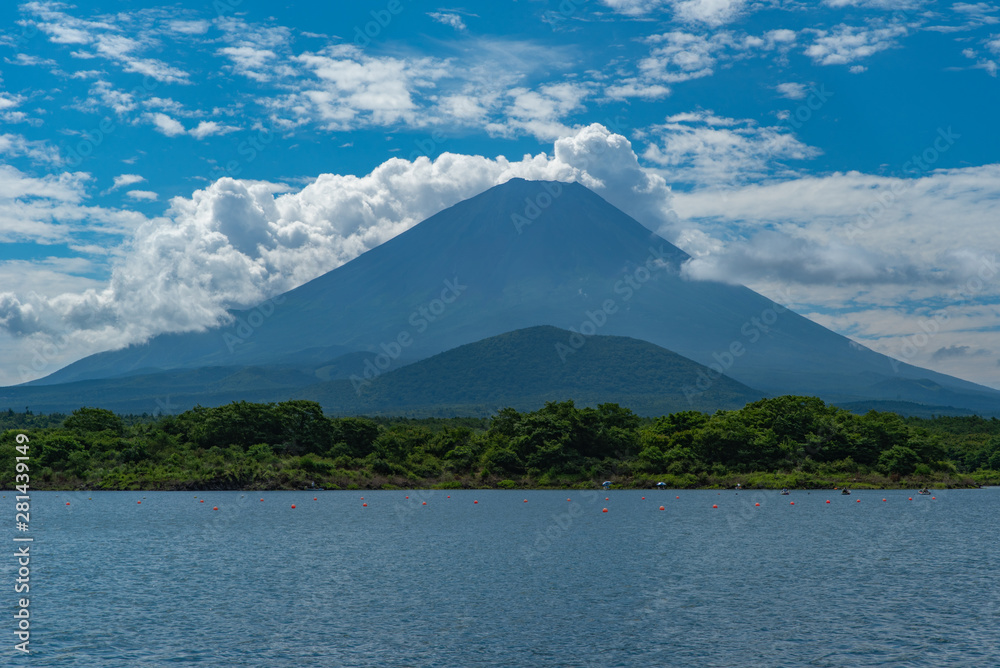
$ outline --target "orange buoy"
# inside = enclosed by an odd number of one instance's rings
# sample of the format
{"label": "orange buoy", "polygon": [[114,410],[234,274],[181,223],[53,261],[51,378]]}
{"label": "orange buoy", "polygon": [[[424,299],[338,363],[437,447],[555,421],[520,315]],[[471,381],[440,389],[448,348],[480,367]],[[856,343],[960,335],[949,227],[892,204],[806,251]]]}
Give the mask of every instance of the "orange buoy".
{"label": "orange buoy", "polygon": [[203,499],[199,501],[201,502],[199,503],[204,503],[204,499]]}
{"label": "orange buoy", "polygon": [[423,502],[422,505],[427,505],[427,502]]}
{"label": "orange buoy", "polygon": [[888,500],[885,498],[883,498],[882,501],[885,502]]}
{"label": "orange buoy", "polygon": [[296,507],[295,503],[294,505],[293,503],[291,506],[292,509],[295,509]]}
{"label": "orange buoy", "polygon": [[605,500],[609,500],[609,496],[608,498],[607,496]]}
{"label": "orange buoy", "polygon": [[137,504],[141,504],[141,501],[137,501]]}
{"label": "orange buoy", "polygon": [[567,498],[567,502],[569,502],[572,500],[569,498]]}
{"label": "orange buoy", "polygon": [[861,502],[861,499],[857,499],[856,502]]}
{"label": "orange buoy", "polygon": [[796,502],[792,501],[791,500],[790,505],[795,505],[795,503]]}
{"label": "orange buoy", "polygon": [[829,504],[831,503],[830,500],[826,500],[827,501],[825,503]]}
{"label": "orange buoy", "polygon": [[526,499],[525,498],[523,502],[526,503],[529,501]]}
{"label": "orange buoy", "polygon": [[662,511],[666,509],[665,508],[664,506],[660,506],[659,509],[660,510]]}
{"label": "orange buoy", "polygon": [[712,507],[714,508],[718,508],[719,507],[715,504],[714,503]]}
{"label": "orange buoy", "polygon": [[409,498],[408,494],[405,498],[408,499],[409,499]]}
{"label": "orange buoy", "polygon": [[366,503],[361,504],[364,506],[362,507],[367,507],[368,504]]}
{"label": "orange buoy", "polygon": [[932,496],[932,500],[936,500],[936,497],[934,496]]}
{"label": "orange buoy", "polygon": [[645,499],[644,495],[642,498],[641,496],[641,500],[645,500]]}
{"label": "orange buoy", "polygon": [[260,502],[262,502],[265,500],[262,498],[261,497]]}
{"label": "orange buoy", "polygon": [[478,500],[474,500],[474,504],[478,504]]}
{"label": "orange buoy", "polygon": [[678,499],[681,497],[677,496],[674,498]]}
{"label": "orange buoy", "polygon": [[313,501],[314,499],[314,501],[318,500],[317,497],[314,497]]}
{"label": "orange buoy", "polygon": [[605,513],[609,512],[607,508],[603,508],[602,512]]}
{"label": "orange buoy", "polygon": [[448,496],[446,497],[450,499],[451,498],[449,494]]}
{"label": "orange buoy", "polygon": [[214,505],[213,510],[217,511],[219,509],[217,508],[219,507],[215,506]]}
{"label": "orange buoy", "polygon": [[913,500],[912,497],[908,497],[908,500],[911,501]]}
{"label": "orange buoy", "polygon": [[66,502],[65,506],[66,505],[70,505],[70,502]]}
{"label": "orange buoy", "polygon": [[755,505],[756,507],[760,507],[760,503],[756,503]]}

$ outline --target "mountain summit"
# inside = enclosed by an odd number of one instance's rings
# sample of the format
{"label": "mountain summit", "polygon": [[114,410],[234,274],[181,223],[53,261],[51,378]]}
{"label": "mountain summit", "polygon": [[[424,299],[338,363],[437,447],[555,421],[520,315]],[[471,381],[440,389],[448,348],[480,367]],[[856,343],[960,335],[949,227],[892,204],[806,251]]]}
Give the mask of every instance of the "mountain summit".
{"label": "mountain summit", "polygon": [[763,392],[817,395],[831,401],[898,400],[997,411],[1000,392],[938,373],[903,364],[858,345],[742,286],[682,279],[679,267],[689,256],[580,184],[514,179],[442,211],[354,260],[250,311],[234,313],[234,324],[202,333],[158,336],[145,344],[87,357],[34,384],[60,383],[158,370],[288,364],[325,380],[340,376],[366,382],[393,368],[463,345],[518,329],[548,324],[568,331],[565,341],[554,344],[552,354],[565,360],[577,352],[593,334],[625,336],[647,341],[706,365],[712,373],[691,376],[689,391],[707,391],[722,373]]}

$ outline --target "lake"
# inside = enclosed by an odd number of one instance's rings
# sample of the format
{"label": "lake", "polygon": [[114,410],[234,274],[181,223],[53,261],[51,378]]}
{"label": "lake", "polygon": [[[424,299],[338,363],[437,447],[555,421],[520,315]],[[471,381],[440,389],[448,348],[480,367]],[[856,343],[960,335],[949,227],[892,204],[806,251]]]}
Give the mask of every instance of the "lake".
{"label": "lake", "polygon": [[1000,666],[1000,569],[998,547],[999,489],[935,491],[935,499],[904,491],[817,492],[599,491],[41,492],[31,493],[31,531],[14,532],[13,492],[6,492],[4,541],[11,547],[15,536],[31,535],[31,657],[14,652],[16,557],[0,559],[5,617],[3,656],[29,666],[581,666]]}

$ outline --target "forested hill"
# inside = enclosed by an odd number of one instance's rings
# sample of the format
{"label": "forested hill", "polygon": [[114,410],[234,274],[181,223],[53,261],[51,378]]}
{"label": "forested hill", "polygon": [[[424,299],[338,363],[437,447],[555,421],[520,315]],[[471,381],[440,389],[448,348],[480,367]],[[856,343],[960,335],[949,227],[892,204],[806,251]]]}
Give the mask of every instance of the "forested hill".
{"label": "forested hill", "polygon": [[[854,414],[811,397],[781,396],[710,415],[690,410],[646,420],[615,404],[579,409],[571,402],[551,402],[531,413],[506,408],[489,419],[412,419],[328,418],[315,402],[295,401],[273,404],[235,403],[215,408],[197,408],[178,415],[144,420],[125,419],[104,409],[81,408],[64,419],[9,412],[0,415],[5,430],[0,437],[0,468],[14,471],[16,434],[24,433],[30,437],[31,485],[38,489],[251,489],[304,487],[314,483],[327,488],[470,487],[590,487],[607,478],[624,486],[648,487],[661,480],[674,487],[746,485],[760,487],[825,487],[840,483],[860,487],[909,487],[931,483],[953,486],[1000,482],[1000,421],[969,418],[904,419],[893,413]],[[9,489],[14,476],[3,477]]]}

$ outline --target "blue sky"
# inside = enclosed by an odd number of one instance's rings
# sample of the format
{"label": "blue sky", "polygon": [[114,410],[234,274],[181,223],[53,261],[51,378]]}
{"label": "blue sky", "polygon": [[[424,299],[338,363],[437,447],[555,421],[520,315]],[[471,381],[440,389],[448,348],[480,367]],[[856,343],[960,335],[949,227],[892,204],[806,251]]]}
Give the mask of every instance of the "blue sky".
{"label": "blue sky", "polygon": [[580,180],[689,252],[688,278],[744,283],[868,347],[917,364],[1000,388],[1000,269],[997,265],[1000,134],[997,130],[1000,9],[992,4],[902,0],[750,1],[732,0],[548,0],[438,5],[414,0],[320,4],[217,0],[160,5],[146,2],[22,3],[0,8],[0,13],[0,205],[0,385],[42,376],[79,357],[165,332],[198,329],[218,322],[227,307],[247,306],[331,270],[437,211],[513,176]]}

